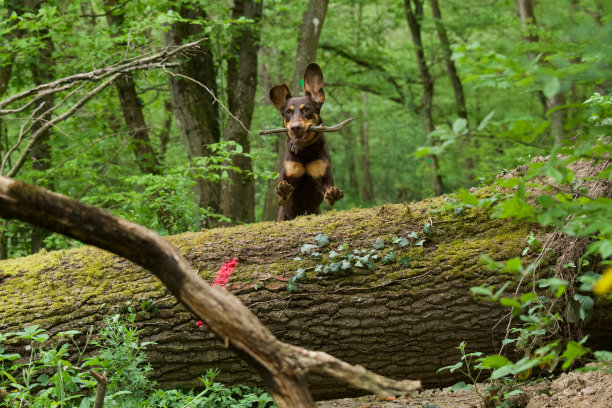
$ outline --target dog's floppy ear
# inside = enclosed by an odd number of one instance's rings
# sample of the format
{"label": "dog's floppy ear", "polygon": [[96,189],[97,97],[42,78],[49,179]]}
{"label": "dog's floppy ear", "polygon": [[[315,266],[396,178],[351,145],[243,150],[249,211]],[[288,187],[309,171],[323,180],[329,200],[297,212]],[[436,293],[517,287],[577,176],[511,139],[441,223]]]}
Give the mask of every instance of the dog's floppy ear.
{"label": "dog's floppy ear", "polygon": [[324,80],[322,71],[319,65],[315,63],[311,63],[305,68],[304,81],[304,89],[306,93],[310,95],[317,107],[320,109],[325,100],[325,95],[323,89]]}
{"label": "dog's floppy ear", "polygon": [[287,99],[291,98],[291,94],[288,88],[285,84],[279,84],[270,89],[270,98],[274,105],[277,110],[281,110],[285,104]]}

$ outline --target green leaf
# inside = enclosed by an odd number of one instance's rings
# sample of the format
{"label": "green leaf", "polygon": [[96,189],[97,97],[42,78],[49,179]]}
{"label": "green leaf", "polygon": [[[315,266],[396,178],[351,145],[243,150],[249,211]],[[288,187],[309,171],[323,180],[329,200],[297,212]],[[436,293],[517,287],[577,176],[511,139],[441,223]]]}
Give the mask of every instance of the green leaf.
{"label": "green leaf", "polygon": [[296,292],[299,291],[299,287],[298,286],[295,282],[295,277],[291,277],[293,278],[290,278],[287,284],[287,291],[290,295],[292,292]]}
{"label": "green leaf", "polygon": [[419,147],[414,153],[416,158],[420,158],[429,154],[430,154],[431,148],[429,147]]}
{"label": "green leaf", "polygon": [[479,131],[483,130],[487,125],[488,123],[493,117],[495,113],[495,110],[492,110],[481,122],[478,126],[477,129]]}
{"label": "green leaf", "polygon": [[556,95],[559,91],[561,87],[561,84],[558,77],[554,76],[548,78],[544,84],[543,88],[542,90],[545,96],[549,99]]}
{"label": "green leaf", "polygon": [[584,348],[582,344],[574,341],[571,341],[567,344],[565,352],[559,357],[566,359],[562,366],[562,369],[567,369],[572,364],[574,360],[579,358],[589,352],[589,348]]}
{"label": "green leaf", "polygon": [[479,199],[464,189],[459,189],[456,193],[457,198],[461,200],[463,203],[474,206],[478,206],[479,202]]}
{"label": "green leaf", "polygon": [[462,381],[453,385],[451,388],[452,391],[469,390],[471,389],[471,385],[467,384],[463,381]]}
{"label": "green leaf", "polygon": [[504,306],[512,307],[512,314],[516,316],[516,315],[520,314],[521,310],[521,304],[517,299],[513,298],[501,298],[500,300],[500,304]]}
{"label": "green leaf", "polygon": [[467,123],[468,125],[467,119],[463,118],[457,118],[453,124],[453,130],[455,133],[462,134],[467,130]]}
{"label": "green leaf", "polygon": [[537,201],[542,207],[547,208],[554,207],[556,204],[555,200],[550,196],[546,195],[542,195],[538,196]]}
{"label": "green leaf", "polygon": [[377,238],[374,244],[373,243],[373,248],[379,250],[384,249],[385,245],[381,238]]}
{"label": "green leaf", "polygon": [[382,259],[383,264],[388,265],[386,264],[390,264],[396,262],[396,253],[393,251],[391,251],[385,255]]}
{"label": "green leaf", "polygon": [[328,235],[326,234],[320,234],[315,237],[316,245],[320,248],[329,244],[330,243],[330,239]]}
{"label": "green leaf", "polygon": [[436,371],[436,374],[444,370],[448,370],[452,373],[463,366],[463,363],[461,362],[456,362],[458,363],[440,368]]}
{"label": "green leaf", "polygon": [[318,248],[318,246],[317,245],[309,244],[303,244],[301,248],[301,253],[304,254],[311,254],[312,251]]}
{"label": "green leaf", "polygon": [[471,291],[473,295],[480,295],[488,297],[490,297],[494,294],[491,288],[481,287],[483,286],[476,286],[478,287],[473,287],[469,290]]}
{"label": "green leaf", "polygon": [[596,351],[593,353],[595,358],[599,361],[604,362],[611,362],[612,364],[612,352],[608,351]]}
{"label": "green leaf", "polygon": [[505,272],[515,273],[521,271],[523,267],[522,266],[522,261],[520,257],[515,257],[513,258],[512,258],[507,261],[503,270]]}
{"label": "green leaf", "polygon": [[503,356],[499,355],[490,355],[483,358],[476,359],[483,367],[490,369],[496,369],[512,364],[509,359]]}

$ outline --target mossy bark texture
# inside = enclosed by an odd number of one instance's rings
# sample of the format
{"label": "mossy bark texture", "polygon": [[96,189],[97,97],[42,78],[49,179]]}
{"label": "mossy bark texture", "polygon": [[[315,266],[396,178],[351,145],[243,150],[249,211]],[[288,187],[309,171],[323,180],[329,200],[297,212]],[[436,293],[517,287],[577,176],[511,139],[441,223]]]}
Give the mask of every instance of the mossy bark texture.
{"label": "mossy bark texture", "polygon": [[[466,340],[470,351],[497,352],[506,324],[503,320],[507,311],[494,304],[475,300],[470,295],[470,287],[478,285],[500,285],[511,277],[487,271],[478,261],[483,254],[500,261],[521,255],[530,232],[538,233],[544,241],[546,233],[529,224],[491,219],[484,210],[473,209],[457,215],[439,211],[443,198],[406,205],[394,205],[301,217],[288,222],[255,224],[179,235],[171,239],[202,277],[212,283],[219,268],[228,260],[238,258],[239,262],[225,289],[237,295],[280,340],[314,350],[321,350],[350,363],[359,364],[380,374],[394,378],[422,380],[425,386],[448,384],[458,378],[435,375],[436,369],[459,360],[457,345]],[[199,328],[194,318],[165,288],[154,276],[122,258],[92,247],[47,253],[0,262],[0,332],[14,331],[35,323],[53,332],[76,328],[85,333],[90,325],[100,326],[105,315],[117,313],[131,306],[137,313],[142,339],[158,343],[148,349],[154,378],[165,386],[199,386],[197,378],[209,368],[221,369],[220,381],[226,383],[256,383],[258,376],[205,327]],[[375,240],[381,238],[388,251],[395,236],[406,236],[413,232],[425,239],[422,246],[395,247],[399,256],[408,255],[412,260],[408,267],[378,262],[375,270],[355,269],[342,276],[320,276],[313,269],[319,261],[308,259],[296,260],[304,243],[314,243],[315,236],[321,233],[329,235],[331,249],[345,243],[352,249],[372,249]],[[327,376],[311,374],[309,380],[313,397],[320,398],[351,394],[347,386]],[[288,295],[286,284],[299,268],[307,268],[306,277],[299,281],[299,291]],[[594,330],[603,335],[610,335],[610,312],[607,320],[596,317],[592,322]],[[426,235],[424,225],[431,224]]]}

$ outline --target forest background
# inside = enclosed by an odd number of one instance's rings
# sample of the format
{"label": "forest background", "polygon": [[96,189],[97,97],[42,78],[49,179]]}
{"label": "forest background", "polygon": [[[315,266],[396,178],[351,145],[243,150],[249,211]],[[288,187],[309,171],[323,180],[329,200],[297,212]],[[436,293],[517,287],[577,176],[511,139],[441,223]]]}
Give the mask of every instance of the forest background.
{"label": "forest background", "polygon": [[[327,98],[321,113],[326,125],[352,117],[356,120],[340,133],[327,136],[332,157],[335,180],[346,196],[334,208],[342,209],[416,200],[484,183],[503,171],[527,162],[534,156],[548,154],[554,146],[571,143],[588,113],[583,102],[596,92],[606,95],[612,86],[612,4],[605,1],[556,0],[390,1],[205,1],[91,0],[57,1],[3,0],[0,15],[0,173],[21,179],[100,207],[163,234],[276,218],[273,191],[279,154],[285,142],[283,134],[259,136],[258,130],[280,126],[280,117],[268,98],[268,90],[277,83],[288,83],[296,94],[305,64],[315,59],[323,68]],[[79,244],[21,222],[4,220],[1,225],[0,258],[6,258]],[[204,38],[199,45],[166,62],[162,58],[106,79],[86,74],[45,92],[22,93],[51,81],[139,60],[163,49]]]}

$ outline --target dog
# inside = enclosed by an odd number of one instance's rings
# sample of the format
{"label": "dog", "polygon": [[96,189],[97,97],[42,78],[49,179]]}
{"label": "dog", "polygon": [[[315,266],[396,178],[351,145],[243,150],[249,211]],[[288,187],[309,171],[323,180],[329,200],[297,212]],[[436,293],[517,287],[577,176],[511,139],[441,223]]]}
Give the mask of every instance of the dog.
{"label": "dog", "polygon": [[290,220],[300,215],[311,214],[320,214],[320,204],[324,199],[331,207],[344,196],[343,191],[334,184],[331,166],[331,158],[322,132],[311,131],[309,127],[321,125],[320,111],[325,99],[323,74],[321,68],[315,63],[310,63],[305,70],[303,87],[305,95],[301,97],[292,97],[289,88],[284,84],[275,85],[270,91],[270,98],[276,108],[281,114],[284,125],[287,129],[287,148],[276,191],[279,205],[278,221]]}

